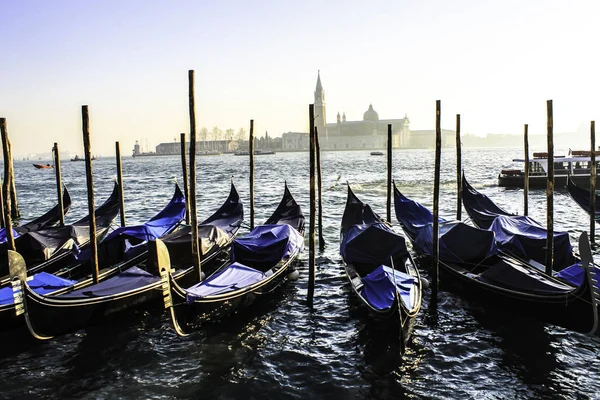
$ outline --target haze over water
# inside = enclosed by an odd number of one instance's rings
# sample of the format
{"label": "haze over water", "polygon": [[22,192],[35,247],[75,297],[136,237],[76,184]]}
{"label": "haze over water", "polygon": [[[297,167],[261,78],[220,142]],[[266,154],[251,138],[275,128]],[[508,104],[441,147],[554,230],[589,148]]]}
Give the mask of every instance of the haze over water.
{"label": "haze over water", "polygon": [[[594,399],[600,392],[600,344],[585,336],[514,315],[507,315],[441,287],[437,311],[429,308],[430,291],[425,292],[425,303],[406,353],[400,358],[395,332],[387,331],[369,321],[350,294],[339,253],[339,228],[346,199],[346,180],[358,196],[381,215],[385,215],[386,157],[373,157],[367,152],[323,152],[323,224],[327,249],[317,253],[316,289],[313,311],[307,307],[308,249],[301,255],[300,278],[252,308],[221,323],[204,326],[187,338],[177,337],[166,314],[159,310],[141,310],[105,324],[43,342],[24,340],[26,333],[2,336],[0,372],[0,398],[62,399],[67,398],[120,398],[323,399],[467,398],[567,398]],[[182,182],[179,157],[123,158],[127,220],[131,224],[145,221],[165,205],[172,194],[175,180]],[[284,181],[307,214],[308,210],[308,153],[280,153],[255,158],[255,186],[256,224],[263,223],[281,199]],[[232,175],[245,205],[245,214],[248,218],[248,157],[224,156],[198,157],[198,197],[199,219],[205,218],[226,198]],[[522,191],[495,187],[498,170],[511,165],[510,160],[521,155],[521,150],[464,149],[463,154],[464,170],[471,184],[510,211],[522,212]],[[394,154],[394,179],[403,193],[431,208],[433,187],[433,150],[397,150]],[[15,168],[20,207],[25,221],[54,205],[56,192],[53,170],[35,170],[30,162],[16,161]],[[589,227],[588,216],[563,192],[555,193],[555,229],[568,230],[574,243],[580,231]],[[74,204],[66,222],[73,221],[87,212],[84,163],[62,163],[63,179],[71,192]],[[442,217],[455,217],[455,151],[444,149],[440,207]],[[116,170],[114,160],[106,158],[93,162],[97,205],[109,195]],[[545,222],[545,194],[543,190],[530,193],[530,215]]]}

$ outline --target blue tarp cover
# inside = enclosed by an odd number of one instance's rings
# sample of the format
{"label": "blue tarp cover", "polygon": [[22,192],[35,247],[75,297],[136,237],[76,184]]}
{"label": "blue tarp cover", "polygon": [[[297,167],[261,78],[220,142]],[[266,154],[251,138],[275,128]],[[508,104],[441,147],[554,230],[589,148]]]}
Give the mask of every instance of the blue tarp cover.
{"label": "blue tarp cover", "polygon": [[232,260],[245,264],[269,262],[277,262],[292,254],[297,251],[302,251],[304,247],[304,239],[302,235],[288,224],[274,225],[269,224],[256,227],[246,236],[242,238],[234,240],[232,246]]}
{"label": "blue tarp cover", "polygon": [[[497,253],[498,250],[495,243],[495,236],[493,232],[472,227],[461,222],[447,222],[444,218],[439,218],[439,256],[441,261],[452,262],[478,262]],[[428,255],[432,255],[433,241],[433,216],[432,212],[417,202],[409,199],[396,190],[395,195],[395,210],[397,219],[413,240],[416,247],[422,252]]]}
{"label": "blue tarp cover", "polygon": [[[530,217],[514,215],[497,206],[489,197],[475,190],[463,177],[463,204],[472,220],[481,228],[493,230],[496,234],[496,238],[501,249],[510,252],[527,259],[532,259],[544,265],[546,261],[546,241],[547,231],[544,226]],[[568,232],[560,232],[554,231],[554,264],[559,270],[574,263]]]}
{"label": "blue tarp cover", "polygon": [[237,262],[235,262],[212,276],[186,290],[186,300],[190,303],[197,299],[201,299],[208,296],[212,296],[238,290],[256,283],[266,278],[266,275],[262,272]]}
{"label": "blue tarp cover", "polygon": [[364,286],[360,294],[375,308],[381,310],[389,308],[393,305],[395,300],[394,273],[395,271],[395,280],[401,300],[409,310],[413,308],[411,300],[411,292],[415,278],[410,275],[383,265],[381,265],[362,279]]}
{"label": "blue tarp cover", "polygon": [[[490,229],[496,233],[496,238],[501,248],[526,258],[529,258],[545,265],[546,259],[546,248],[547,230],[532,218],[525,216],[499,216],[494,219]],[[562,268],[572,264],[572,248],[570,241],[568,232],[554,232],[554,265],[558,268]]]}
{"label": "blue tarp cover", "polygon": [[156,282],[161,279],[137,267],[131,267],[115,276],[99,283],[66,294],[60,295],[61,298],[78,299],[84,299],[118,294],[137,289]]}
{"label": "blue tarp cover", "polygon": [[561,278],[577,286],[579,286],[584,282],[585,272],[582,266],[581,261],[575,264],[565,268],[557,273],[556,272],[556,277]]}
{"label": "blue tarp cover", "polygon": [[116,237],[123,236],[121,237],[135,238],[141,241],[146,242],[163,236],[173,230],[182,220],[185,216],[185,198],[177,186],[175,193],[170,201],[164,209],[147,222],[143,224],[134,226],[127,226],[118,228],[112,232],[105,238],[103,242],[107,242]]}
{"label": "blue tarp cover", "polygon": [[[7,242],[7,235],[6,228],[0,228],[0,243],[4,243]],[[13,230],[13,238],[15,238],[15,239],[21,235],[14,229]]]}
{"label": "blue tarp cover", "polygon": [[[28,284],[35,293],[42,295],[50,293],[60,289],[74,285],[76,281],[61,278],[45,272],[42,272],[37,274],[33,275],[32,279],[28,280]],[[14,302],[12,291],[12,287],[8,286],[0,289],[0,305],[13,304]]]}
{"label": "blue tarp cover", "polygon": [[[565,268],[556,274],[556,276],[565,280],[577,286],[579,286],[583,284],[585,276],[585,272],[580,261],[577,263],[572,265]],[[594,266],[597,276],[600,276],[600,269],[598,266]],[[600,288],[600,281],[596,282],[596,287]]]}
{"label": "blue tarp cover", "polygon": [[375,223],[370,225],[354,225],[349,228],[340,247],[340,253],[343,259],[347,263],[354,263],[383,264],[389,263],[390,256],[397,255],[404,257],[408,254],[404,237],[401,236],[392,231],[388,226],[382,223]]}

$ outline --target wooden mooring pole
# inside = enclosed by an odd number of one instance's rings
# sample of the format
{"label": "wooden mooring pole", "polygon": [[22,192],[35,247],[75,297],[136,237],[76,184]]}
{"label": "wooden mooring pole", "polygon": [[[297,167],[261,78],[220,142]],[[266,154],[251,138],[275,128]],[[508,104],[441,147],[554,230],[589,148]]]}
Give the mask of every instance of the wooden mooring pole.
{"label": "wooden mooring pole", "polygon": [[524,175],[524,216],[528,216],[528,206],[529,184],[529,174],[530,170],[529,159],[529,154],[528,131],[528,124],[524,124],[524,158],[525,162]]}
{"label": "wooden mooring pole", "polygon": [[188,171],[186,159],[186,137],[185,133],[180,133],[181,150],[180,148],[181,154],[182,170],[183,178],[184,194],[186,202],[186,224],[190,225],[190,205],[189,192]]}
{"label": "wooden mooring pole", "polygon": [[89,125],[89,113],[87,105],[82,105],[82,126],[86,174],[87,192],[88,202],[89,224],[89,233],[90,241],[92,273],[94,283],[99,283],[99,272],[97,248],[96,225],[96,221],[94,205],[94,193],[93,176],[91,156],[91,147]]}
{"label": "wooden mooring pole", "polygon": [[119,188],[120,212],[120,217],[121,227],[124,227],[126,224],[126,217],[124,201],[124,186],[122,168],[122,164],[120,146],[119,141],[115,142],[116,160],[117,176]]}
{"label": "wooden mooring pole", "polygon": [[254,209],[254,120],[250,120],[249,145],[249,156],[250,170],[249,183],[250,187],[249,191],[250,195],[250,230],[254,229],[255,210]]}
{"label": "wooden mooring pole", "polygon": [[387,127],[387,178],[386,206],[386,214],[387,220],[390,225],[392,221],[391,212],[391,206],[392,184],[392,162],[393,158],[392,149],[392,124],[388,124]]}
{"label": "wooden mooring pole", "polygon": [[552,100],[547,100],[547,139],[548,165],[546,197],[547,197],[547,237],[546,270],[547,274],[551,275],[553,270],[554,256],[553,220],[553,205],[554,183],[554,155],[553,132],[553,111]]}
{"label": "wooden mooring pole", "polygon": [[460,132],[461,121],[460,114],[456,114],[456,152],[457,160],[456,158],[457,168],[457,209],[456,218],[459,222],[462,218],[462,164],[461,141],[461,130]]}
{"label": "wooden mooring pole", "polygon": [[61,172],[60,159],[59,148],[58,143],[54,143],[53,150],[54,165],[56,181],[59,212],[59,222],[60,226],[64,226],[64,210],[63,189]]}
{"label": "wooden mooring pole", "polygon": [[325,241],[323,235],[322,210],[322,179],[321,170],[320,149],[319,134],[316,126],[315,128],[315,145],[316,167],[317,178],[318,200],[318,224],[319,247],[320,251],[324,250],[326,246]]}
{"label": "wooden mooring pole", "polygon": [[192,237],[192,256],[193,262],[197,268],[199,282],[202,281],[202,277],[201,258],[199,245],[196,191],[196,125],[195,106],[194,83],[194,70],[189,70],[188,74],[189,104],[190,134],[190,218]]}
{"label": "wooden mooring pole", "polygon": [[12,228],[12,215],[11,211],[12,207],[10,189],[11,191],[11,180],[13,164],[8,160],[12,160],[11,150],[9,142],[6,122],[6,118],[0,118],[0,128],[2,140],[4,161],[4,180],[2,190],[3,188],[4,205],[3,212],[7,242],[7,248],[10,250],[16,251],[14,240],[14,236]]}
{"label": "wooden mooring pole", "polygon": [[595,121],[591,121],[590,130],[590,137],[591,149],[590,158],[591,162],[590,173],[590,240],[591,244],[595,244],[595,225],[596,203],[596,182],[597,176],[595,141]]}
{"label": "wooden mooring pole", "polygon": [[313,304],[313,300],[315,283],[315,271],[316,267],[315,252],[315,211],[316,207],[315,194],[316,189],[315,188],[315,134],[314,104],[309,104],[309,119],[310,123],[309,132],[309,172],[310,182],[309,195],[310,199],[309,234],[309,271],[308,294],[308,303],[311,308]]}
{"label": "wooden mooring pole", "polygon": [[439,222],[438,218],[439,214],[439,200],[440,180],[441,158],[441,100],[436,100],[436,124],[435,155],[434,185],[433,198],[433,247],[432,251],[433,255],[432,266],[432,297],[436,302],[439,283]]}
{"label": "wooden mooring pole", "polygon": [[21,217],[19,209],[16,190],[16,186],[14,172],[11,143],[7,135],[7,141],[10,154],[10,158],[9,160],[11,173],[10,178],[10,182],[11,188],[10,192],[11,196],[11,217],[14,219],[18,219]]}

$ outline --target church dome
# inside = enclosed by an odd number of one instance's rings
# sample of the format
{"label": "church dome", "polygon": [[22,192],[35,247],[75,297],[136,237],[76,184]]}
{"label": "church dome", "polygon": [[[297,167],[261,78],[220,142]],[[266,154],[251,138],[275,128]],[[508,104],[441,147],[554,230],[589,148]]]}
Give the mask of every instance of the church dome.
{"label": "church dome", "polygon": [[379,121],[379,117],[378,114],[373,108],[372,104],[370,104],[369,109],[365,112],[363,116],[363,120],[368,121],[378,122]]}

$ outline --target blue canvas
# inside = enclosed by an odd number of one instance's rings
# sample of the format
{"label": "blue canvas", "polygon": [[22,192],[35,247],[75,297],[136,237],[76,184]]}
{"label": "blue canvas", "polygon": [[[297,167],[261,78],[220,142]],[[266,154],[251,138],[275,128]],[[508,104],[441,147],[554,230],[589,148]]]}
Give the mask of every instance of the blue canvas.
{"label": "blue canvas", "polygon": [[360,294],[375,308],[381,310],[389,308],[394,304],[396,291],[396,285],[402,301],[408,309],[412,309],[413,305],[411,299],[411,290],[416,279],[410,275],[400,271],[395,271],[391,268],[383,265],[381,265],[362,279],[364,286]]}
{"label": "blue canvas", "polygon": [[267,276],[262,272],[239,263],[235,262],[217,273],[191,287],[186,290],[186,300],[190,303],[197,299],[201,299],[208,296],[212,296],[229,292],[245,288],[261,281]]}
{"label": "blue canvas", "polygon": [[[34,274],[30,280],[28,280],[28,284],[33,291],[38,294],[43,295],[56,291],[60,289],[74,285],[77,281],[61,278],[45,272]],[[0,305],[13,304],[14,302],[11,286],[8,286],[0,289]]]}
{"label": "blue canvas", "polygon": [[295,253],[303,250],[304,246],[304,239],[302,235],[292,227],[286,224],[270,224],[256,227],[245,237],[234,240],[232,247],[232,260],[245,264],[269,262],[277,262]]}

